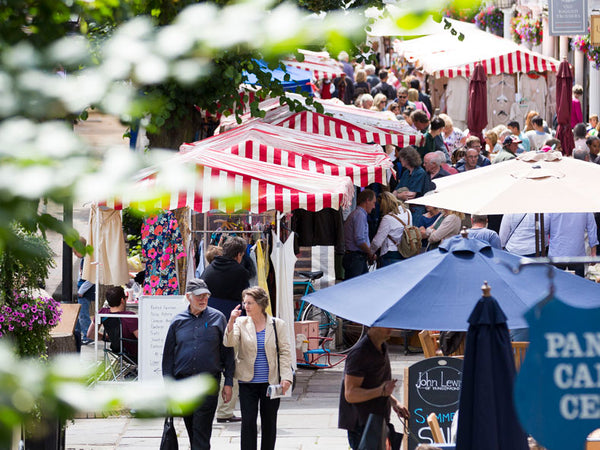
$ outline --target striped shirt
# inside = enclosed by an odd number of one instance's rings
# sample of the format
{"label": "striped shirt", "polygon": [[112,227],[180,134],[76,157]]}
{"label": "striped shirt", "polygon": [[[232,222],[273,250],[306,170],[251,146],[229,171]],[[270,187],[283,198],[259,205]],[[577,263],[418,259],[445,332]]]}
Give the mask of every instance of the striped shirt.
{"label": "striped shirt", "polygon": [[254,383],[268,383],[269,368],[265,350],[265,331],[264,329],[261,331],[256,333],[257,339],[257,355],[254,366],[254,374],[253,379],[249,382]]}

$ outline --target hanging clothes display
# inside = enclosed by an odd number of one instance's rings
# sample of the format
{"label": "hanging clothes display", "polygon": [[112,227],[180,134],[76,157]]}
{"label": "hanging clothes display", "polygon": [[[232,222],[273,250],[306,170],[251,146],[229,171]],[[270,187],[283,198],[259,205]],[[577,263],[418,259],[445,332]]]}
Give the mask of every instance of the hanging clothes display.
{"label": "hanging clothes display", "polygon": [[469,95],[469,80],[461,75],[448,80],[445,97],[446,99],[446,108],[447,114],[452,120],[454,125],[462,130],[467,129],[467,115]]}
{"label": "hanging clothes display", "polygon": [[526,98],[522,98],[517,102],[513,103],[511,107],[510,114],[510,121],[514,120],[519,122],[521,131],[524,131],[525,125],[525,120],[528,113],[533,109],[535,105]]}
{"label": "hanging clothes display", "polygon": [[119,286],[127,283],[130,279],[127,261],[127,255],[120,211],[101,206],[98,213],[98,205],[93,205],[90,210],[90,215],[88,225],[88,240],[87,244],[92,246],[94,250],[91,256],[84,258],[84,264],[82,274],[83,279],[87,280],[94,284],[98,284],[96,276],[96,266],[93,262],[99,263],[99,284]]}
{"label": "hanging clothes display", "polygon": [[170,211],[165,211],[155,215],[149,216],[144,222],[141,229],[142,241],[142,255],[145,260],[146,267],[143,291],[144,295],[178,295],[179,293],[176,269],[176,260],[186,256],[181,233],[175,215]]}
{"label": "hanging clothes display", "polygon": [[530,103],[530,110],[536,110],[543,118],[546,112],[546,104],[547,86],[546,79],[541,75],[533,73],[529,73],[520,75],[520,87],[522,96],[526,101]]}
{"label": "hanging clothes display", "polygon": [[506,125],[510,120],[510,113],[512,105],[515,100],[515,80],[513,75],[506,74],[490,75],[487,80],[488,102],[488,129],[492,128],[498,125]]}
{"label": "hanging clothes display", "polygon": [[548,91],[546,105],[545,117],[546,121],[550,127],[554,128],[553,122],[556,114],[556,82],[557,78],[556,73],[552,72],[548,72],[547,77],[547,83]]}
{"label": "hanging clothes display", "polygon": [[[294,267],[297,260],[294,251],[294,233],[291,233],[285,243],[281,242],[275,232],[272,232],[273,244],[271,259],[274,268],[276,283],[276,308],[277,316],[285,321],[288,331],[288,335],[290,339],[290,348],[295,348],[294,316],[293,291]],[[295,359],[292,357],[292,364],[296,369]]]}

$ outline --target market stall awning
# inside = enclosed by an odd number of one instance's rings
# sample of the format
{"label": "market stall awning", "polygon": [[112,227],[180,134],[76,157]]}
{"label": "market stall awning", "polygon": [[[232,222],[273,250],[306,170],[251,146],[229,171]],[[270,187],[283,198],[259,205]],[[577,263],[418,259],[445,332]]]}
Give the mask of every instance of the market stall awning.
{"label": "market stall awning", "polygon": [[443,29],[427,36],[406,41],[394,41],[394,48],[396,52],[417,66],[422,66],[423,71],[434,76],[452,78],[458,76],[470,77],[474,71],[475,65],[480,61],[489,76],[504,73],[558,71],[559,61],[532,51],[511,41],[480,30],[475,25],[448,19],[454,28],[465,36],[462,42],[448,30]]}
{"label": "market stall awning", "polygon": [[222,134],[191,144],[183,144],[179,150],[184,153],[201,152],[205,149],[211,149],[288,167],[292,167],[324,174],[350,176],[355,185],[363,187],[375,182],[387,184],[387,169],[392,169],[392,163],[379,145],[369,145],[332,138],[279,127],[254,119],[246,124]]}
{"label": "market stall awning", "polygon": [[[178,154],[161,164],[161,172],[156,168],[151,168],[142,172],[132,187],[120,199],[112,199],[99,203],[118,209],[128,206],[143,210],[156,209],[170,210],[183,207],[189,207],[198,212],[218,210],[230,213],[240,210],[245,210],[255,213],[276,210],[285,213],[300,208],[310,211],[318,211],[325,208],[337,209],[349,205],[354,192],[352,181],[348,177],[326,175],[254,160],[208,149],[203,151]],[[173,179],[175,174],[185,174],[184,168],[193,169],[193,178],[185,182],[183,175],[181,180]],[[159,192],[167,192],[160,200],[150,200]]]}
{"label": "market stall awning", "polygon": [[329,53],[325,51],[321,52],[317,52],[299,49],[298,52],[304,55],[304,61],[299,61],[295,58],[289,58],[282,61],[284,65],[301,69],[310,72],[314,79],[332,79],[340,76],[344,73],[342,65],[334,59],[330,57]]}
{"label": "market stall awning", "polygon": [[[347,105],[341,105],[337,100],[317,100],[323,107],[325,114],[319,114],[313,106],[307,104],[308,111],[300,112],[291,111],[287,105],[281,105],[279,97],[265,100],[259,104],[259,109],[265,113],[263,118],[264,122],[314,134],[319,134],[349,141],[364,143],[391,144],[401,147],[409,145],[421,145],[422,135],[402,121],[385,112],[370,111]],[[229,130],[238,126],[235,116],[221,119],[221,131]],[[299,95],[288,93],[287,97],[305,104],[305,98]],[[249,112],[240,117],[243,124],[253,119]]]}

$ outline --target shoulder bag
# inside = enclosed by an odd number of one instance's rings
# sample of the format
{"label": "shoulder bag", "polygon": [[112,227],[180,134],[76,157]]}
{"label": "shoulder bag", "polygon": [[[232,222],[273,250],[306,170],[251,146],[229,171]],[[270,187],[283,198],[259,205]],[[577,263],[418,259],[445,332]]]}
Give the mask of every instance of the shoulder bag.
{"label": "shoulder bag", "polygon": [[[275,335],[276,348],[277,358],[277,366],[279,382],[281,382],[280,360],[279,340],[276,326],[276,322],[274,318],[272,318],[272,324],[274,329]],[[296,381],[296,374],[292,366],[292,372],[293,376],[292,385],[290,389],[292,389],[292,393],[295,387]]]}

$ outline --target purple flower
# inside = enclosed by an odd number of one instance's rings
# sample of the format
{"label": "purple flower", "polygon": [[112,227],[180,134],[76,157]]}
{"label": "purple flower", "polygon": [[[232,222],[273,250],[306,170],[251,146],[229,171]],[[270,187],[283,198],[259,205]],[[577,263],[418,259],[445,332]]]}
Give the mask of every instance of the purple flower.
{"label": "purple flower", "polygon": [[22,305],[22,309],[25,310],[27,310],[29,307],[30,306],[26,303]]}

